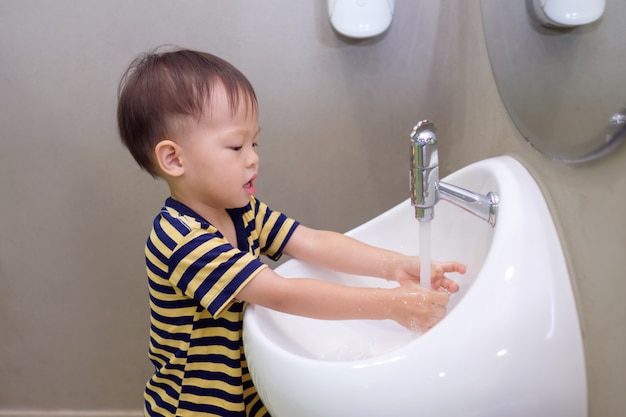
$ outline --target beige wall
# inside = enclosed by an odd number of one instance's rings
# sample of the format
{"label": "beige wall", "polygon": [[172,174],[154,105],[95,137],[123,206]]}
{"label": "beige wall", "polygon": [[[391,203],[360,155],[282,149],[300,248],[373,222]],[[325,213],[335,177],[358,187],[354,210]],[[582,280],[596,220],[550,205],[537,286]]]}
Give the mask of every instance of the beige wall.
{"label": "beige wall", "polygon": [[256,87],[262,114],[260,198],[311,226],[345,231],[407,198],[408,133],[416,120],[429,117],[437,124],[442,148],[440,157],[443,174],[492,155],[511,154],[524,163],[541,184],[556,218],[569,259],[581,313],[587,357],[591,416],[616,417],[626,409],[624,306],[626,258],[625,192],[626,147],[598,162],[579,166],[563,165],[546,159],[526,144],[509,119],[497,93],[486,52],[478,0],[456,1],[397,0],[397,13],[389,33],[377,39],[358,43],[337,38],[326,19],[325,1],[187,1],[3,0],[0,4],[0,213],[0,358],[0,410],[23,409],[140,410],[143,384],[151,369],[146,357],[148,313],[142,246],[152,218],[166,196],[165,186],[140,171],[118,141],[115,124],[116,88],[121,71],[138,52],[166,43],[212,51],[242,68]]}

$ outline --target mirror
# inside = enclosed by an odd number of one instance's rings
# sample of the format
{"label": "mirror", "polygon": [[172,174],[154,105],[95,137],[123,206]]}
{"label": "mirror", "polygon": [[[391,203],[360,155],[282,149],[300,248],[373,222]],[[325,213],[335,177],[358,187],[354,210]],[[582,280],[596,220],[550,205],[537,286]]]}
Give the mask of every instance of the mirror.
{"label": "mirror", "polygon": [[620,145],[626,136],[626,19],[626,2],[622,0],[606,0],[606,13],[600,20],[588,25],[572,28],[551,28],[542,26],[533,9],[532,0],[481,0],[481,9],[488,53],[498,90],[511,118],[524,137],[538,150],[551,158],[566,162],[586,162],[605,155]]}

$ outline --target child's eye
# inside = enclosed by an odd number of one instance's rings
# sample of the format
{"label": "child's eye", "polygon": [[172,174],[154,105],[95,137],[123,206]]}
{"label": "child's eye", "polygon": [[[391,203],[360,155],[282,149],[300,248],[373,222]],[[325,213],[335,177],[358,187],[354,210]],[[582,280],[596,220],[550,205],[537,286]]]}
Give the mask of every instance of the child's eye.
{"label": "child's eye", "polygon": [[[228,146],[228,148],[236,152],[241,150],[242,149],[244,145],[240,145],[238,146]],[[250,145],[254,148],[258,147],[258,142],[254,142]]]}

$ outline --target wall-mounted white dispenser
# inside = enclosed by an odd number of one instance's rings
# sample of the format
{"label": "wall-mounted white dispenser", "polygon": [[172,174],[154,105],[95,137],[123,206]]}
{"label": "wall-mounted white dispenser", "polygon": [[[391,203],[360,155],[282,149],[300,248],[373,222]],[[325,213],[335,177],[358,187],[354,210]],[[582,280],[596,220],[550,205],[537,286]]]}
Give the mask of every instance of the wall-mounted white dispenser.
{"label": "wall-mounted white dispenser", "polygon": [[390,25],[393,17],[394,11],[395,0],[328,0],[328,10],[331,23],[335,30],[345,36],[358,39],[374,37],[384,32]]}
{"label": "wall-mounted white dispenser", "polygon": [[541,23],[547,26],[568,27],[582,26],[593,22],[597,20],[603,15],[605,7],[605,0],[533,0],[534,10]]}

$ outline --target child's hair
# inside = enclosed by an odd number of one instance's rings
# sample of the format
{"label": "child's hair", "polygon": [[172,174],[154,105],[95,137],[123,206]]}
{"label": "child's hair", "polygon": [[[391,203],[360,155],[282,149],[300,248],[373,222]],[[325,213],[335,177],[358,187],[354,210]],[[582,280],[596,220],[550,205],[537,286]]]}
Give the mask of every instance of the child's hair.
{"label": "child's hair", "polygon": [[122,76],[118,89],[118,103],[117,114],[119,133],[122,141],[140,166],[154,177],[158,176],[153,160],[155,146],[174,132],[183,117],[193,117],[199,120],[205,112],[210,112],[211,94],[216,85],[221,84],[226,92],[233,116],[237,110],[241,99],[247,100],[246,111],[256,112],[258,104],[254,90],[248,79],[236,68],[226,61],[209,53],[180,49],[161,52],[154,50],[141,55],[134,60]]}

